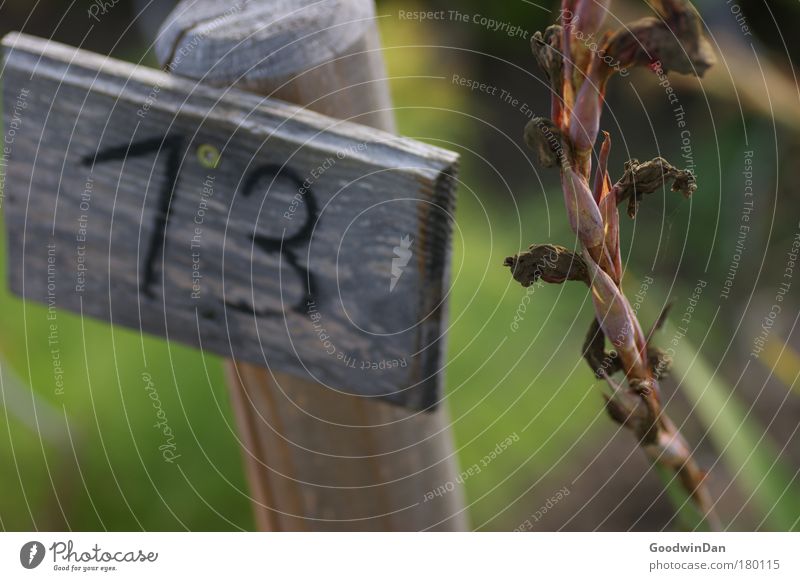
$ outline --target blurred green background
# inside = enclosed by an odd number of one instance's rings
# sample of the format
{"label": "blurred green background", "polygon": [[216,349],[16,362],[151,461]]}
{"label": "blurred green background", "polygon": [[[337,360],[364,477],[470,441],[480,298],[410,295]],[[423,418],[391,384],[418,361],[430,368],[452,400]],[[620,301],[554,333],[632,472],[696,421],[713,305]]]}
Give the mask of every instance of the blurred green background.
{"label": "blurred green background", "polygon": [[[618,430],[603,412],[599,388],[579,354],[593,311],[584,288],[574,285],[536,287],[524,313],[518,313],[525,291],[512,281],[502,259],[538,241],[575,245],[564,214],[557,176],[535,168],[520,137],[526,118],[521,102],[540,114],[549,111],[548,96],[529,50],[529,34],[553,21],[554,2],[378,1],[381,29],[400,133],[458,151],[462,156],[452,285],[447,396],[460,463],[468,468],[513,433],[520,439],[465,484],[472,527],[482,530],[512,530],[531,517],[556,492],[566,487],[570,494],[535,524],[537,530],[645,530],[682,528],[659,479],[639,453],[629,433]],[[603,126],[612,135],[611,179],[619,178],[625,160],[662,155],[680,167],[692,162],[700,185],[690,202],[664,191],[646,199],[635,221],[622,218],[625,287],[632,301],[647,276],[654,279],[640,302],[639,317],[647,328],[668,301],[674,301],[672,324],[659,337],[665,345],[674,335],[698,280],[706,284],[679,348],[672,378],[665,382],[667,409],[697,450],[700,463],[710,469],[709,484],[724,524],[733,530],[789,530],[799,526],[800,412],[798,313],[800,280],[793,281],[761,357],[750,357],[753,341],[774,302],[800,218],[800,183],[794,157],[800,153],[800,100],[792,61],[800,57],[798,37],[780,26],[800,17],[796,0],[739,3],[753,33],[745,35],[725,2],[697,1],[717,45],[721,63],[702,80],[669,77],[687,114],[691,159],[681,157],[686,139],[656,78],[642,70],[611,83]],[[0,525],[4,530],[226,530],[254,528],[219,359],[148,337],[127,330],[59,313],[60,338],[67,389],[55,396],[45,307],[14,298],[0,289],[2,392],[0,422]],[[91,31],[84,2],[4,2],[0,10],[2,32],[21,30],[155,67],[147,48],[173,2],[118,2]],[[156,453],[161,440],[140,375],[143,351],[179,446],[182,462],[170,466]],[[454,9],[521,26],[526,36],[510,36],[473,23],[412,21],[398,17],[400,10]],[[755,206],[729,298],[720,297],[735,253],[744,202],[745,152],[752,151]],[[453,74],[507,90],[519,104],[456,85]],[[613,11],[622,19],[643,13],[640,2],[615,2]]]}

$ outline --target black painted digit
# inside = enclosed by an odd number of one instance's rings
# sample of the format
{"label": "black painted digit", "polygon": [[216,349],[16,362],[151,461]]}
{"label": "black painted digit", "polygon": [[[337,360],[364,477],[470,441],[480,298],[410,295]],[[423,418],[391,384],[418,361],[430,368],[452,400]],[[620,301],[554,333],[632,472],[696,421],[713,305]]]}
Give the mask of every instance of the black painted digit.
{"label": "black painted digit", "polygon": [[166,230],[168,226],[170,205],[173,194],[177,188],[180,176],[179,168],[181,161],[184,138],[179,135],[166,135],[168,136],[145,139],[122,146],[109,147],[82,158],[82,164],[88,166],[101,162],[119,160],[155,153],[157,160],[161,152],[165,150],[169,153],[166,158],[166,179],[158,195],[155,223],[142,266],[140,291],[151,298],[156,297],[152,287],[157,281],[157,259],[165,253],[166,239]]}
{"label": "black painted digit", "polygon": [[[128,145],[109,147],[82,158],[82,164],[87,166],[108,161],[118,161],[155,153],[156,162],[161,152],[166,150],[166,179],[158,195],[155,223],[142,265],[140,291],[152,298],[156,297],[153,287],[157,280],[157,262],[166,250],[166,231],[169,223],[170,205],[180,179],[180,163],[185,151],[185,137],[173,134],[165,136],[141,140]],[[293,308],[296,312],[304,312],[308,299],[316,297],[316,282],[313,273],[301,264],[299,251],[307,251],[317,216],[317,204],[311,187],[305,189],[304,197],[307,211],[306,220],[298,232],[286,238],[265,236],[255,232],[249,235],[251,241],[263,251],[270,254],[279,253],[307,287],[306,293]],[[266,178],[278,179],[283,178],[289,179],[298,190],[303,187],[303,181],[298,174],[289,168],[276,164],[264,164],[249,172],[242,189],[242,195],[249,198],[256,189],[259,180]],[[259,311],[253,306],[243,303],[230,303],[226,301],[226,306],[258,316],[275,316],[281,312]]]}
{"label": "black painted digit", "polygon": [[[313,273],[308,269],[301,265],[296,250],[302,250],[307,251],[318,213],[317,205],[312,188],[306,187],[304,197],[306,204],[306,219],[300,230],[291,236],[285,238],[264,236],[254,232],[249,238],[262,250],[271,254],[280,253],[301,279],[306,288],[306,293],[292,309],[296,312],[305,313],[308,300],[316,297],[316,282]],[[256,168],[249,173],[242,189],[242,195],[247,198],[255,191],[259,180],[266,178],[276,179],[284,177],[290,180],[298,190],[303,188],[303,180],[294,170],[277,164],[266,164]],[[245,310],[258,316],[268,316],[278,314],[267,311],[256,311],[254,307],[246,307],[241,304],[225,303],[232,308],[240,310]]]}

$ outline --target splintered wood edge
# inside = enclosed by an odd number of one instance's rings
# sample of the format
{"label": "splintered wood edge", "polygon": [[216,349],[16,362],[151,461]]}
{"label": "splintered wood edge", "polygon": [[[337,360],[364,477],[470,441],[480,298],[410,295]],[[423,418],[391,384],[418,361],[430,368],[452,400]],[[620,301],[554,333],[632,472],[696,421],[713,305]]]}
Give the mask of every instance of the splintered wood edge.
{"label": "splintered wood edge", "polygon": [[[271,98],[266,98],[236,89],[218,89],[163,72],[129,63],[59,43],[17,32],[10,32],[2,38],[5,55],[5,66],[17,68],[64,83],[79,85],[89,82],[94,92],[104,92],[112,97],[123,98],[122,91],[129,91],[127,99],[146,98],[155,86],[159,88],[159,98],[152,101],[151,108],[173,114],[178,109],[185,115],[194,115],[203,120],[218,120],[239,126],[264,139],[275,136],[305,148],[316,149],[327,154],[337,151],[341,141],[366,143],[370,146],[363,151],[348,152],[348,157],[366,164],[384,167],[417,176],[425,181],[436,182],[442,173],[453,174],[459,158],[457,153],[432,145],[354,123],[333,118]],[[128,77],[122,90],[113,83],[106,82],[104,75],[115,78]],[[63,75],[63,67],[68,67],[72,75]]]}
{"label": "splintered wood edge", "polygon": [[[430,204],[423,207],[418,234],[424,237],[424,244],[431,248],[439,248],[439,252],[422,253],[418,256],[425,286],[424,292],[419,293],[419,313],[429,313],[432,324],[420,324],[420,336],[417,344],[428,346],[418,364],[419,382],[438,381],[440,386],[444,383],[443,377],[446,366],[448,330],[446,326],[449,316],[448,285],[450,274],[452,247],[451,241],[455,213],[456,199],[453,194],[458,168],[457,162],[450,171],[442,172],[434,184]],[[416,390],[414,394],[419,399],[412,402],[418,409],[429,410],[435,409],[442,395],[440,389],[433,390]],[[425,376],[428,370],[434,370],[435,377]]]}

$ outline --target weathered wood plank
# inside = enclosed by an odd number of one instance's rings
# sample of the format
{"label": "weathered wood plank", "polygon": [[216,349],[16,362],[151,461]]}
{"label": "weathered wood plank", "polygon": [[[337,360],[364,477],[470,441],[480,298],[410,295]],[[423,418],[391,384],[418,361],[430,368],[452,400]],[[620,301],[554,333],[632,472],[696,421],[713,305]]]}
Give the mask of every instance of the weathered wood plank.
{"label": "weathered wood plank", "polygon": [[[442,364],[442,298],[451,228],[456,154],[233,89],[225,91],[17,33],[3,38],[6,59],[3,82],[5,126],[9,129],[21,91],[26,91],[9,160],[5,194],[11,288],[15,293],[208,350],[218,354],[307,377],[343,392],[382,397],[419,409],[438,400],[436,375]],[[405,236],[412,240],[408,255],[401,242]]]}

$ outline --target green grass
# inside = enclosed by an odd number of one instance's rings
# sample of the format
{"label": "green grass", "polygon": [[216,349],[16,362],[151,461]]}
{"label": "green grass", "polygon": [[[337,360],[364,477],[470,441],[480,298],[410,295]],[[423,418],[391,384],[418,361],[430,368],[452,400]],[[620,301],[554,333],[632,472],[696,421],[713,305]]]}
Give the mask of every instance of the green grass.
{"label": "green grass", "polygon": [[680,385],[695,407],[695,411],[708,430],[708,435],[720,454],[721,460],[744,493],[747,504],[753,503],[755,512],[763,517],[762,528],[779,531],[797,530],[800,522],[800,487],[795,480],[796,475],[787,467],[788,459],[780,449],[773,443],[765,426],[760,425],[736,394],[736,385],[729,385],[718,369],[714,368],[700,356],[688,340],[683,339],[676,348],[674,375],[682,379]]}

